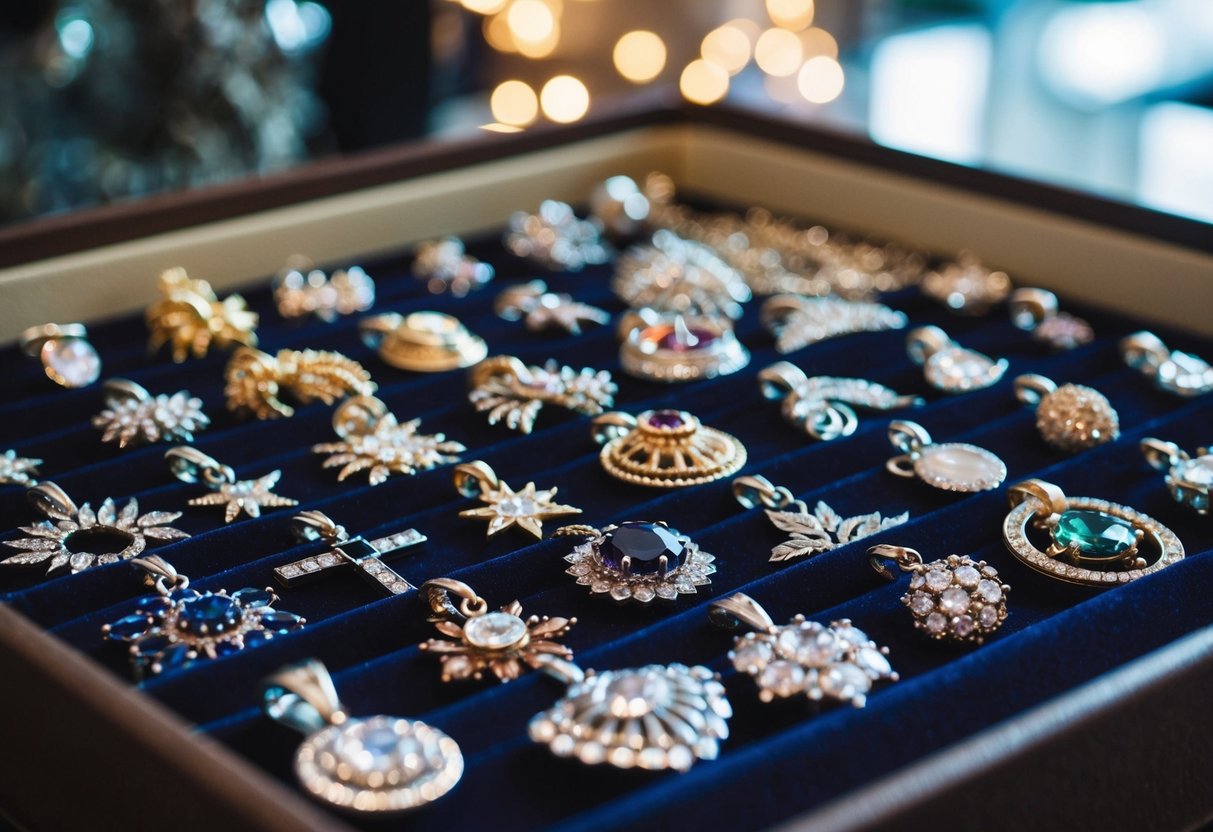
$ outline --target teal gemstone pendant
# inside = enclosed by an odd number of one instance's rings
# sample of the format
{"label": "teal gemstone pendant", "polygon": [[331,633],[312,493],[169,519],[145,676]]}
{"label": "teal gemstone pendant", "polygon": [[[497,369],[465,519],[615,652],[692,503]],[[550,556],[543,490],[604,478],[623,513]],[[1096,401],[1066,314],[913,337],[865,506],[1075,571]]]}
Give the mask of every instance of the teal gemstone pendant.
{"label": "teal gemstone pendant", "polygon": [[1145,533],[1134,529],[1131,523],[1103,511],[1072,509],[1061,513],[1051,531],[1053,542],[1069,555],[1071,560],[1121,561],[1132,558],[1136,553],[1138,543]]}

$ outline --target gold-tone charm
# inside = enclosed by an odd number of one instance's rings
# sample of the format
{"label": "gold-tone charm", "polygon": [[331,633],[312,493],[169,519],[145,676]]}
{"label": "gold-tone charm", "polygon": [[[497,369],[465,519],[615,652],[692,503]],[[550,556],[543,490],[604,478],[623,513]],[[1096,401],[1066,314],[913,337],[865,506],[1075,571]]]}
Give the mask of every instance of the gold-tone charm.
{"label": "gold-tone charm", "polygon": [[322,270],[316,268],[310,259],[297,255],[288,259],[286,266],[273,280],[273,295],[279,313],[283,318],[294,319],[312,315],[326,322],[334,322],[338,317],[368,310],[373,306],[375,298],[375,285],[373,279],[359,266],[336,270],[329,278]]}
{"label": "gold-tone charm", "polygon": [[367,471],[372,486],[382,483],[393,473],[408,475],[440,465],[458,461],[458,454],[467,449],[461,443],[446,440],[443,434],[428,435],[419,433],[420,418],[401,424],[380,399],[369,396],[358,396],[345,401],[333,414],[332,425],[341,441],[314,445],[313,453],[330,454],[323,464],[324,468],[340,467],[339,482],[356,473]]}
{"label": "gold-tone charm", "polygon": [[487,354],[487,345],[483,339],[473,334],[456,317],[432,311],[418,311],[405,316],[395,313],[388,313],[365,318],[359,322],[360,335],[367,346],[376,350],[383,361],[400,369],[421,372],[439,372],[470,366],[483,360]]}
{"label": "gold-tone charm", "polygon": [[275,357],[247,346],[237,350],[228,363],[225,373],[225,394],[229,411],[262,419],[289,417],[294,414],[294,408],[282,401],[281,394],[287,391],[299,403],[305,405],[317,400],[329,405],[346,395],[370,395],[376,389],[369,372],[358,363],[337,352],[309,350],[280,350]]}
{"label": "gold-tone charm", "polygon": [[961,314],[975,316],[985,315],[992,307],[1004,301],[1012,289],[1012,282],[1005,272],[990,269],[971,252],[961,252],[954,261],[944,263],[940,268],[930,271],[923,276],[921,286],[923,294],[946,306],[949,310]]}
{"label": "gold-tone charm", "polygon": [[264,476],[253,480],[238,480],[232,468],[193,447],[177,447],[166,452],[165,457],[171,472],[184,483],[204,483],[213,493],[191,499],[188,504],[192,506],[218,505],[225,507],[225,523],[231,523],[242,511],[252,518],[260,517],[262,507],[273,508],[297,505],[299,501],[273,493],[273,489],[282,475],[280,470],[275,470]]}
{"label": "gold-tone charm", "polygon": [[573,657],[572,650],[558,642],[576,623],[576,618],[537,616],[522,617],[522,607],[518,600],[506,605],[498,611],[490,611],[487,602],[463,582],[444,578],[426,581],[422,586],[434,615],[429,619],[444,638],[434,638],[420,644],[420,650],[439,655],[442,666],[442,681],[482,679],[487,670],[504,683],[518,678],[526,668],[539,668],[541,655],[553,655],[570,661]]}
{"label": "gold-tone charm", "polygon": [[660,488],[676,488],[702,484],[732,475],[746,463],[747,455],[744,445],[730,434],[701,424],[697,418],[686,411],[670,410],[650,410],[635,416],[619,412],[607,413],[595,419],[592,426],[594,440],[603,445],[600,455],[601,465],[611,476],[632,484]]}
{"label": "gold-tone charm", "polygon": [[1036,425],[1041,436],[1048,444],[1065,452],[1074,453],[1116,440],[1120,435],[1118,414],[1105,396],[1092,388],[1076,384],[1058,385],[1048,378],[1035,374],[1024,374],[1014,380],[1016,397],[1025,404],[1036,406]]}
{"label": "gold-tone charm", "polygon": [[489,524],[486,534],[490,537],[515,526],[542,540],[543,535],[542,524],[545,519],[580,514],[581,509],[568,505],[559,504],[553,501],[558,489],[537,490],[533,482],[528,482],[522,490],[516,492],[506,483],[500,480],[490,466],[480,460],[457,465],[454,470],[455,488],[465,497],[479,498],[486,505],[460,512],[460,517],[486,520]]}
{"label": "gold-tone charm", "polygon": [[213,345],[221,350],[241,345],[252,348],[258,343],[255,331],[258,321],[257,314],[249,310],[246,302],[239,294],[231,294],[221,302],[207,281],[190,278],[184,268],[167,269],[159,277],[159,289],[163,297],[147,309],[146,319],[151,335],[148,348],[153,352],[170,343],[173,362],[181,363],[191,356],[202,358]]}
{"label": "gold-tone charm", "polygon": [[518,358],[503,355],[489,358],[471,369],[469,379],[472,389],[468,400],[481,412],[487,412],[489,424],[493,425],[503,420],[510,429],[530,434],[538,413],[544,404],[550,404],[595,417],[612,404],[617,388],[609,372],[583,368],[580,372],[551,360],[543,367],[527,366]]}

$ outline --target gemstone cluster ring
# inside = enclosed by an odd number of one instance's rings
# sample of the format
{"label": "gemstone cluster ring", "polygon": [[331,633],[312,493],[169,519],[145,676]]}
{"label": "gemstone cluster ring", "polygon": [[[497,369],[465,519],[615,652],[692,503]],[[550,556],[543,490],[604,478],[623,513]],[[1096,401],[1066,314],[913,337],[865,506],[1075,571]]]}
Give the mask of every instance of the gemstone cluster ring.
{"label": "gemstone cluster ring", "polygon": [[588,586],[593,594],[607,596],[620,603],[631,601],[646,605],[656,599],[673,601],[681,594],[696,594],[698,587],[710,584],[709,576],[716,571],[714,556],[703,551],[688,537],[662,523],[629,521],[599,529],[582,525],[563,527],[555,533],[560,536],[583,536],[588,538],[564,558],[571,564],[565,571],[577,578],[577,583]]}

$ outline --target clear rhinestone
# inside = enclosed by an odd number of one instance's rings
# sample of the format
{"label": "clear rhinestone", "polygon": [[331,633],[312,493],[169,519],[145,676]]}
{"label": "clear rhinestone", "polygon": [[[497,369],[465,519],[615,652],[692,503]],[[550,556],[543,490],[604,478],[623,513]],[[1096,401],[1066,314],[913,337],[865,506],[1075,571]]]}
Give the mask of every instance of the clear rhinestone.
{"label": "clear rhinestone", "polygon": [[96,381],[100,374],[101,362],[95,350],[87,340],[76,338],[48,340],[43,346],[41,352],[42,359],[49,368],[61,378],[64,386],[73,388],[86,386]]}
{"label": "clear rhinestone", "polygon": [[867,693],[871,688],[872,679],[857,666],[847,663],[832,665],[820,674],[818,684],[826,694],[841,700],[849,700]]}
{"label": "clear rhinestone", "polygon": [[965,564],[959,567],[953,572],[956,583],[963,587],[970,588],[975,587],[980,579],[980,573],[974,566]]}
{"label": "clear rhinestone", "polygon": [[940,596],[940,605],[942,610],[947,613],[953,615],[960,614],[968,609],[970,602],[970,596],[967,590],[959,587],[953,587],[944,591]]}
{"label": "clear rhinestone", "polygon": [[943,633],[947,626],[947,618],[941,613],[936,612],[930,614],[925,620],[925,626],[928,632],[934,635]]}
{"label": "clear rhinestone", "polygon": [[909,606],[910,610],[915,616],[920,617],[927,615],[934,610],[935,606],[934,598],[929,594],[922,592],[917,592],[910,597]]}
{"label": "clear rhinestone", "polygon": [[972,617],[968,615],[962,615],[953,621],[953,631],[956,636],[963,638],[971,634],[974,629],[975,623]]}
{"label": "clear rhinestone", "polygon": [[988,579],[982,579],[977,587],[978,593],[982,599],[988,603],[995,604],[1002,600],[1002,591],[1000,585],[993,581]]}
{"label": "clear rhinestone", "polygon": [[758,681],[761,687],[780,697],[785,697],[793,695],[803,689],[805,671],[800,666],[788,661],[774,661],[767,665],[758,677]]}
{"label": "clear rhinestone", "polygon": [[748,673],[755,673],[762,670],[772,658],[773,652],[769,642],[753,638],[747,638],[733,650],[733,664],[738,671]]}
{"label": "clear rhinestone", "polygon": [[892,674],[892,668],[886,656],[876,649],[871,647],[864,647],[856,651],[855,664],[874,678],[886,677]]}
{"label": "clear rhinestone", "polygon": [[299,564],[300,568],[305,572],[315,572],[320,568],[315,559],[308,559]]}
{"label": "clear rhinestone", "polygon": [[636,587],[632,590],[632,597],[637,601],[643,603],[647,603],[653,600],[656,594],[652,586],[644,584]]}
{"label": "clear rhinestone", "polygon": [[916,589],[924,585],[925,579],[921,573],[916,573],[912,578],[910,582],[910,589]]}
{"label": "clear rhinestone", "polygon": [[926,586],[932,591],[937,592],[941,592],[949,587],[952,581],[951,574],[943,570],[933,569],[926,573]]}
{"label": "clear rhinestone", "polygon": [[997,606],[987,606],[982,608],[978,614],[978,621],[983,628],[988,629],[993,627],[998,624],[999,618]]}
{"label": "clear rhinestone", "polygon": [[837,640],[833,633],[816,624],[804,628],[793,626],[782,628],[778,638],[778,645],[780,654],[803,665],[816,667],[823,666],[833,660],[838,650]]}
{"label": "clear rhinestone", "polygon": [[502,650],[517,644],[525,638],[528,632],[525,622],[519,617],[502,612],[491,612],[470,619],[464,626],[463,633],[465,639],[472,646],[489,650]]}

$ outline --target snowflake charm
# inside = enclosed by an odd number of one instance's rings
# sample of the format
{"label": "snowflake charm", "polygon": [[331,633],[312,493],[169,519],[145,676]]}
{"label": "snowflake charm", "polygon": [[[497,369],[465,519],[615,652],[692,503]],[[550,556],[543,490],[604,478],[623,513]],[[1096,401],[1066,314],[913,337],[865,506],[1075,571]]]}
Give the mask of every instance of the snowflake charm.
{"label": "snowflake charm", "polygon": [[40,459],[19,457],[14,450],[10,449],[0,455],[0,484],[14,484],[28,486],[36,485],[36,479],[33,475],[38,474],[37,467],[44,462]]}
{"label": "snowflake charm", "polygon": [[908,512],[889,517],[882,517],[879,511],[847,518],[843,518],[823,501],[818,501],[813,513],[809,513],[804,503],[795,501],[796,511],[766,509],[766,514],[776,528],[791,533],[791,539],[772,548],[770,562],[781,562],[814,555],[854,541],[906,522],[909,516]]}
{"label": "snowflake charm", "polygon": [[479,412],[487,412],[490,426],[502,421],[511,429],[531,433],[537,415],[544,404],[552,404],[587,415],[596,416],[612,405],[617,386],[612,380],[609,372],[585,368],[579,371],[550,360],[542,367],[528,366],[518,359],[510,356],[498,356],[485,360],[471,370],[471,388],[469,399]]}
{"label": "snowflake charm", "polygon": [[203,412],[201,399],[189,395],[188,391],[180,391],[172,395],[151,395],[144,387],[125,379],[113,379],[104,384],[106,408],[92,418],[94,428],[103,430],[102,441],[106,443],[117,443],[120,448],[141,444],[152,444],[158,442],[193,442],[195,431],[204,430],[210,423],[209,417]]}

